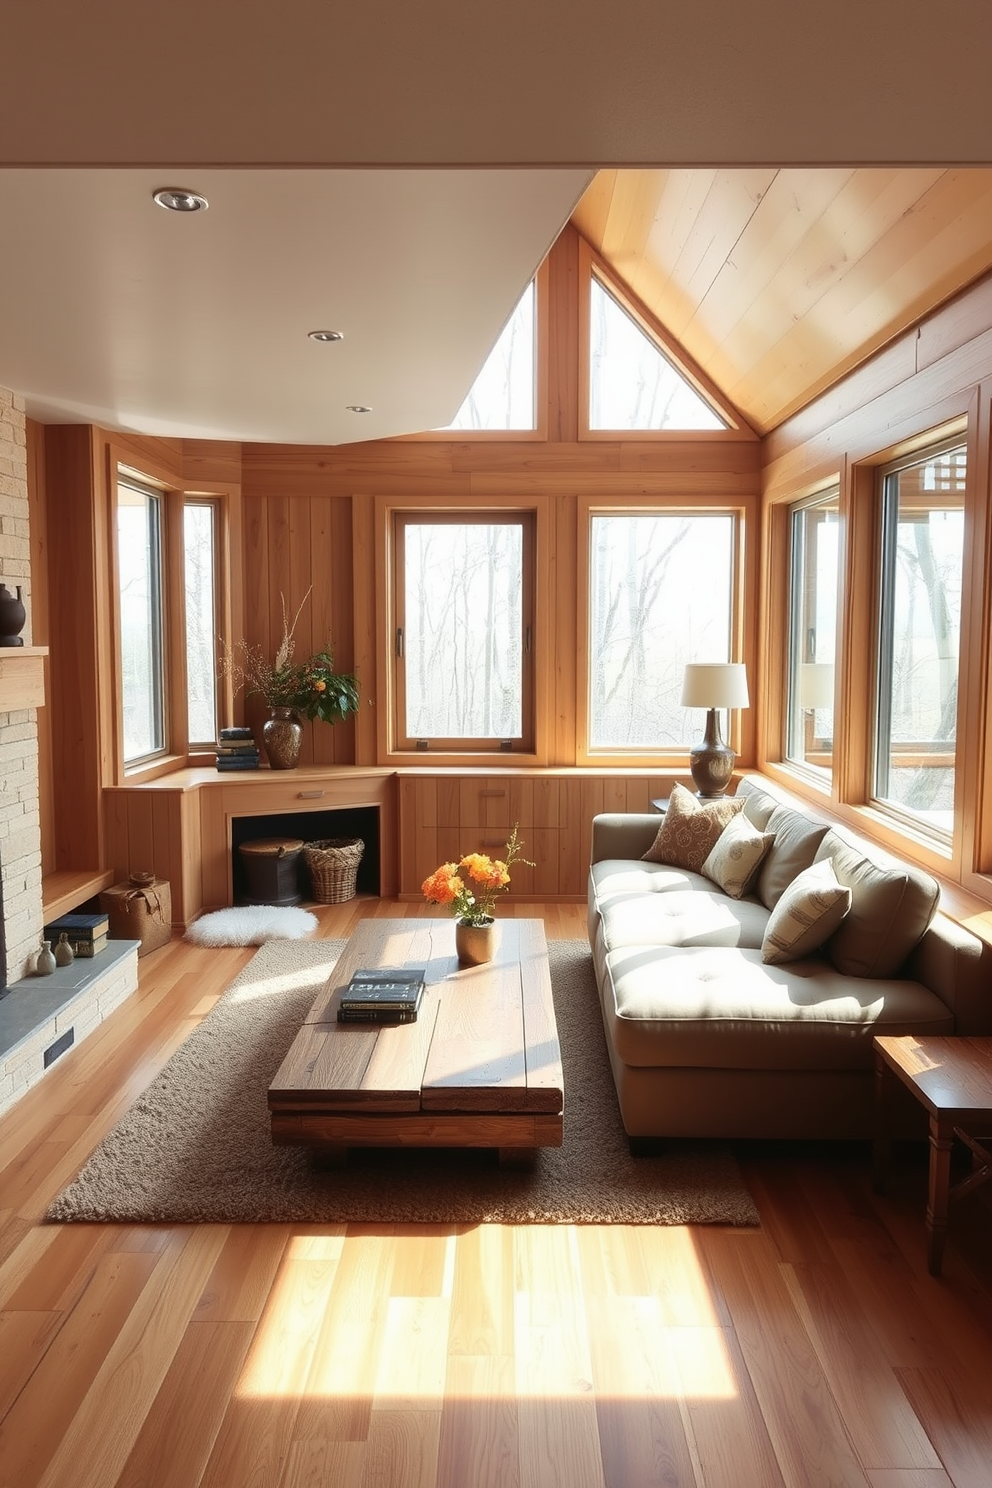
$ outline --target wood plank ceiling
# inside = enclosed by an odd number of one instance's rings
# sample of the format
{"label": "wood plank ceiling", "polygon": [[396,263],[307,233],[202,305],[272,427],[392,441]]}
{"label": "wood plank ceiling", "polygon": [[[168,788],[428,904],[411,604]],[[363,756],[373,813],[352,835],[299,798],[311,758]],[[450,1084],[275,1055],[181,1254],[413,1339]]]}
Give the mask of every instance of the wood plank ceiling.
{"label": "wood plank ceiling", "polygon": [[577,207],[571,220],[619,277],[760,432],[767,432],[944,300],[992,268],[992,169],[813,168],[809,169],[611,170],[599,172]]}

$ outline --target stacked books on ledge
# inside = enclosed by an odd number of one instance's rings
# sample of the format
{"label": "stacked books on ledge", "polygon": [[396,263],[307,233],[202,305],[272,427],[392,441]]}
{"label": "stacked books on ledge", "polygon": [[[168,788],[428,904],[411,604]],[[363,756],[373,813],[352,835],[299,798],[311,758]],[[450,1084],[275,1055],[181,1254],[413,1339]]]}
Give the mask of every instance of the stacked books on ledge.
{"label": "stacked books on ledge", "polygon": [[49,941],[54,949],[63,933],[77,958],[91,958],[99,954],[106,946],[109,933],[109,916],[103,912],[87,913],[78,912],[64,915],[44,927],[43,938]]}
{"label": "stacked books on ledge", "polygon": [[221,771],[255,770],[259,768],[259,751],[250,728],[242,727],[221,728],[219,733],[216,757],[216,768]]}
{"label": "stacked books on ledge", "polygon": [[357,970],[341,994],[337,1017],[339,1022],[358,1022],[394,1024],[416,1021],[424,992],[426,968],[383,968],[377,969]]}

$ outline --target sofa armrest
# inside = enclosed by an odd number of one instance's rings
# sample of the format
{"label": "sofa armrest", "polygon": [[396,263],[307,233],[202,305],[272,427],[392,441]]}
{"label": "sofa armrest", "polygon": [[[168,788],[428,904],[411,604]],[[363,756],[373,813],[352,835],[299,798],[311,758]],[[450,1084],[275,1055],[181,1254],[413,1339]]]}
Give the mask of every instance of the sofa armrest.
{"label": "sofa armrest", "polygon": [[640,859],[651,846],[664,818],[657,813],[645,814],[623,813],[594,815],[592,826],[592,840],[591,859],[593,863],[608,859]]}
{"label": "sofa armrest", "polygon": [[954,1014],[956,1035],[982,1035],[992,1032],[992,948],[966,928],[939,912],[901,970],[903,974],[921,982],[937,995]]}

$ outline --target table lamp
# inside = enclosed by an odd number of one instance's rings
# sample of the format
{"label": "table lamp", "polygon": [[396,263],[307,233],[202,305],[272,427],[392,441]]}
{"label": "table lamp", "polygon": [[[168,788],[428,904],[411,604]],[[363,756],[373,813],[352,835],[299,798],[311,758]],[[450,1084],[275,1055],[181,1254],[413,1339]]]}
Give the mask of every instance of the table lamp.
{"label": "table lamp", "polygon": [[690,663],[685,666],[681,704],[686,707],[704,708],[708,710],[703,741],[690,751],[690,770],[699,796],[703,798],[718,797],[725,793],[731,777],[736,754],[721,738],[717,710],[749,707],[749,700],[745,665],[732,663]]}

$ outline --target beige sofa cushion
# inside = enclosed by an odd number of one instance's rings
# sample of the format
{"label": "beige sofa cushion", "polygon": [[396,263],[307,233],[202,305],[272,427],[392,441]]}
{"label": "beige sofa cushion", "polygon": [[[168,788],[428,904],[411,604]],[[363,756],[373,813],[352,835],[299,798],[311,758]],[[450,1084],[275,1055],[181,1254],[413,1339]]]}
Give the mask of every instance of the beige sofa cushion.
{"label": "beige sofa cushion", "polygon": [[886,977],[896,975],[923,936],[937,911],[940,887],[930,875],[870,845],[848,839],[834,827],[825,836],[817,852],[817,860],[829,858],[838,881],[852,890],[851,910],[825,946],[832,964],[840,971],[855,977]]}
{"label": "beige sofa cushion", "polygon": [[850,888],[839,883],[828,859],[813,864],[797,876],[781,895],[768,920],[761,946],[764,961],[768,964],[780,964],[808,956],[821,947],[838,927],[850,908],[852,897]]}
{"label": "beige sofa cushion", "polygon": [[934,993],[914,981],[876,978],[857,980],[844,976],[823,960],[796,961],[784,966],[765,965],[760,950],[717,947],[629,947],[607,952],[602,960],[604,1009],[619,1059],[630,1065],[753,1069],[872,1069],[874,1034],[952,1033],[953,1015]]}
{"label": "beige sofa cushion", "polygon": [[790,807],[777,806],[761,830],[774,834],[774,841],[762,864],[757,883],[757,892],[763,904],[770,910],[774,909],[783,891],[801,872],[810,866],[828,829],[826,824],[817,823]]}
{"label": "beige sofa cushion", "polygon": [[741,812],[727,824],[702,866],[702,873],[731,897],[739,899],[749,892],[764,857],[774,841],[773,834],[759,832]]}
{"label": "beige sofa cushion", "polygon": [[609,950],[627,946],[745,946],[753,949],[761,946],[768,913],[755,899],[735,900],[720,892],[695,890],[660,894],[612,902],[601,911],[603,942]]}
{"label": "beige sofa cushion", "polygon": [[684,787],[676,782],[672,788],[668,808],[652,845],[643,855],[645,860],[682,867],[700,873],[703,864],[728,822],[743,810],[744,800],[733,797],[723,797],[702,802]]}

